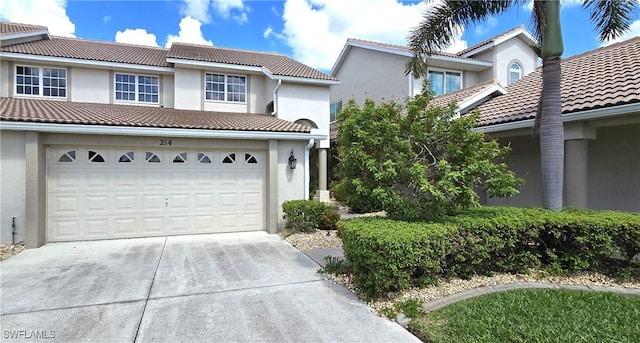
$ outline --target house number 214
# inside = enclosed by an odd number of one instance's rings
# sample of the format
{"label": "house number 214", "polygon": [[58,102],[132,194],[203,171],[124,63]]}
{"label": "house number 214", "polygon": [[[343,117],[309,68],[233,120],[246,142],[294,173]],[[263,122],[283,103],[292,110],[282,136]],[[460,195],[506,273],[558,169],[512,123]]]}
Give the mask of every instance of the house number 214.
{"label": "house number 214", "polygon": [[168,138],[162,138],[161,137],[159,146],[171,146],[172,144],[172,139]]}

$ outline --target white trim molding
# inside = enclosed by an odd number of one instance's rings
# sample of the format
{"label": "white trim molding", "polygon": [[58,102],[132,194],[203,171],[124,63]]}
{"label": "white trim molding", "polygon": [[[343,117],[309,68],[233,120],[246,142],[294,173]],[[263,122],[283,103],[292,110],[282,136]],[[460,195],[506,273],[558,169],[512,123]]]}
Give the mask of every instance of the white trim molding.
{"label": "white trim molding", "polygon": [[76,134],[118,135],[131,136],[156,136],[192,138],[240,139],[261,140],[277,139],[288,140],[306,140],[315,139],[322,140],[327,139],[327,135],[320,132],[321,130],[312,129],[310,133],[298,132],[243,131],[169,128],[134,127],[122,126],[89,125],[40,123],[24,122],[0,121],[0,128],[3,130],[22,131],[31,131],[53,133]]}

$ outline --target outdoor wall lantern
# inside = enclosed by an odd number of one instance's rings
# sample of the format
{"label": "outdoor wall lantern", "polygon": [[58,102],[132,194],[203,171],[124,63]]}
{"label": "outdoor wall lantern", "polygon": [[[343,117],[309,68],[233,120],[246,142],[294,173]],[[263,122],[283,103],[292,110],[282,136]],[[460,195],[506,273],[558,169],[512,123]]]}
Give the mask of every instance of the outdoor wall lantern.
{"label": "outdoor wall lantern", "polygon": [[288,164],[290,169],[294,169],[296,168],[297,160],[294,155],[294,153],[293,148],[290,153],[290,155],[288,159]]}

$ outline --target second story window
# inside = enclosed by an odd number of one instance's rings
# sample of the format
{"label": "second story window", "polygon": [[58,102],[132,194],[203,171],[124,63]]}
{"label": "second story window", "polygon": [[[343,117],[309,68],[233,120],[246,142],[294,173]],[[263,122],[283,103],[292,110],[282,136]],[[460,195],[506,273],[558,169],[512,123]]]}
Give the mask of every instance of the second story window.
{"label": "second story window", "polygon": [[127,74],[115,73],[115,99],[121,101],[125,101],[149,103],[158,103],[159,99],[159,78],[155,76],[148,76]]}
{"label": "second story window", "polygon": [[428,73],[429,85],[430,89],[435,93],[435,96],[437,96],[455,91],[461,89],[462,82],[462,76],[460,72],[444,71],[434,71],[430,70]]}
{"label": "second story window", "polygon": [[225,75],[221,74],[205,73],[205,99],[215,101],[241,102],[242,103],[246,102],[246,77],[242,76]]}
{"label": "second story window", "polygon": [[342,110],[342,100],[340,100],[335,102],[330,105],[330,122],[333,122],[337,120],[338,119],[338,115]]}
{"label": "second story window", "polygon": [[522,70],[521,66],[517,63],[513,63],[510,65],[509,74],[509,84],[513,83],[519,80],[522,76]]}
{"label": "second story window", "polygon": [[58,68],[23,66],[16,66],[15,81],[15,94],[20,95],[37,96],[57,98],[66,98],[66,82],[67,80],[66,69]]}

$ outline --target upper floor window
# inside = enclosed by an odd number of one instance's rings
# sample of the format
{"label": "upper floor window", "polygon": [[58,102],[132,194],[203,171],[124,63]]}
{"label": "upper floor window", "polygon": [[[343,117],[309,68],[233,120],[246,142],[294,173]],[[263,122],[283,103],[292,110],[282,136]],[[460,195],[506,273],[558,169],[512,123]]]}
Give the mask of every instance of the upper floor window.
{"label": "upper floor window", "polygon": [[519,80],[522,76],[522,70],[521,66],[517,63],[513,63],[510,65],[509,72],[509,84],[511,84]]}
{"label": "upper floor window", "polygon": [[158,103],[159,99],[159,78],[155,76],[148,76],[127,74],[115,73],[115,100],[151,103]]}
{"label": "upper floor window", "polygon": [[437,96],[455,91],[461,89],[462,81],[462,76],[460,72],[444,71],[436,71],[430,70],[428,73],[428,77],[430,90],[434,92],[435,96]]}
{"label": "upper floor window", "polygon": [[246,77],[242,76],[225,75],[221,74],[205,73],[205,99],[208,100],[235,102],[246,102]]}
{"label": "upper floor window", "polygon": [[23,95],[64,98],[66,95],[66,82],[67,80],[66,69],[41,67],[23,66],[16,66],[15,81],[16,86],[15,90],[16,94]]}
{"label": "upper floor window", "polygon": [[337,120],[338,119],[338,115],[342,110],[342,100],[340,100],[335,102],[330,105],[330,122],[333,122]]}

